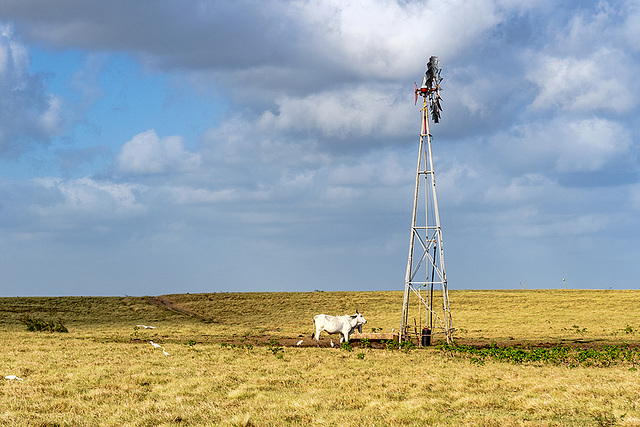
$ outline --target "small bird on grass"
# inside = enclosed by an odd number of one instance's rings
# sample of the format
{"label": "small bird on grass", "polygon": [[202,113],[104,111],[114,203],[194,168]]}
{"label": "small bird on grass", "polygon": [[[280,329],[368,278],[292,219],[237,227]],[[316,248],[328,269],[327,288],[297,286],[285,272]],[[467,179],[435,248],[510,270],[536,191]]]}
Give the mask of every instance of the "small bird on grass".
{"label": "small bird on grass", "polygon": [[5,379],[11,380],[15,380],[24,381],[23,379],[18,377],[15,375],[8,375],[4,377],[6,378]]}
{"label": "small bird on grass", "polygon": [[299,340],[301,341],[298,341],[296,345],[299,346],[303,343],[303,340]]}
{"label": "small bird on grass", "polygon": [[167,352],[166,351],[164,347],[162,347],[163,353],[165,356],[169,356],[171,355]]}
{"label": "small bird on grass", "polygon": [[334,343],[331,339],[330,344],[332,348],[334,347]]}
{"label": "small bird on grass", "polygon": [[155,348],[159,348],[162,346],[158,344],[153,342],[154,341],[150,341],[151,345]]}
{"label": "small bird on grass", "polygon": [[136,325],[137,327],[145,329],[155,329],[155,327],[154,326],[140,325]]}

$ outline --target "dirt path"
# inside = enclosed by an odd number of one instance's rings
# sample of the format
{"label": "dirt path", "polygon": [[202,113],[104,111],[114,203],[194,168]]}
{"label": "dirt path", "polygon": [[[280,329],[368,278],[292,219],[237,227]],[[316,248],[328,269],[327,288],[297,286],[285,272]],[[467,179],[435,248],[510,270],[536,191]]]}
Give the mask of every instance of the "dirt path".
{"label": "dirt path", "polygon": [[148,301],[149,303],[166,309],[170,311],[201,319],[206,322],[213,322],[213,319],[208,318],[200,314],[190,310],[161,296],[157,296],[153,297],[148,297]]}

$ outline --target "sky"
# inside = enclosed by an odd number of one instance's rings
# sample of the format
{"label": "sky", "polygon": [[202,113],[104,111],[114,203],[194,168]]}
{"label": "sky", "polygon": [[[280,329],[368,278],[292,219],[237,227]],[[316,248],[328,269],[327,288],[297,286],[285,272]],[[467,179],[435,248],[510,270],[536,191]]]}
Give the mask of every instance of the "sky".
{"label": "sky", "polygon": [[442,119],[431,126],[436,181],[449,289],[508,289],[533,288],[640,289],[640,178],[638,160],[640,144],[640,1],[462,0],[298,0],[174,1],[0,0],[0,296],[55,295],[156,295],[176,292],[404,290],[420,128],[420,105],[414,105],[414,82],[420,82],[430,55],[438,56],[442,70]]}

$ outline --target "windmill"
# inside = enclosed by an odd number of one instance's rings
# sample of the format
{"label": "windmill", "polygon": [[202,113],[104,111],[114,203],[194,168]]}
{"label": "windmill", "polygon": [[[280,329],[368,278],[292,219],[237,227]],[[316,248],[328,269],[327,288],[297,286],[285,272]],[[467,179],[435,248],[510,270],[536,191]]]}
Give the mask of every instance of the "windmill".
{"label": "windmill", "polygon": [[[432,136],[430,132],[429,112],[433,123],[439,123],[442,109],[440,96],[441,70],[438,58],[431,55],[420,88],[415,83],[415,100],[416,104],[419,97],[423,97],[423,105],[421,109],[421,127],[412,218],[410,244],[406,274],[402,316],[399,335],[399,341],[410,339],[414,336],[421,338],[421,345],[430,345],[432,335],[443,334],[447,343],[451,343],[453,332],[444,259],[444,251],[436,191],[436,186],[432,152]],[[415,304],[410,304],[415,297]]]}

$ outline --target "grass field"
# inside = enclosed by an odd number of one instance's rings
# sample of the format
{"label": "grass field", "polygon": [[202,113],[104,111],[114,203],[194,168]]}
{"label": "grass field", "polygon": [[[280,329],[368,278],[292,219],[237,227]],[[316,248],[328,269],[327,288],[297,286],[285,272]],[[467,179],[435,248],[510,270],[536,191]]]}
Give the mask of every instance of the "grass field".
{"label": "grass field", "polygon": [[[322,337],[320,349],[311,340],[312,316],[321,312],[336,314],[362,312],[368,320],[365,331],[375,328],[386,332],[398,327],[402,302],[402,292],[220,293],[167,295],[159,297],[116,297],[0,298],[0,376],[13,374],[24,379],[0,381],[0,424],[21,426],[168,425],[333,425],[358,426],[441,425],[595,425],[640,425],[640,374],[636,349],[640,347],[640,314],[636,308],[640,291],[516,290],[512,291],[449,291],[457,346],[461,349],[516,349],[519,353],[549,348],[573,348],[572,357],[555,362],[500,359],[490,355],[434,347],[408,350],[370,347],[354,342],[351,351],[329,347],[329,337]],[[26,315],[63,322],[69,333],[28,332],[21,321]],[[622,348],[630,356],[599,361],[604,349]],[[150,339],[164,346],[170,357],[150,345]],[[584,349],[595,359],[579,359]],[[137,324],[154,325],[155,329],[138,329]],[[305,342],[300,348],[294,344],[301,339]]]}

